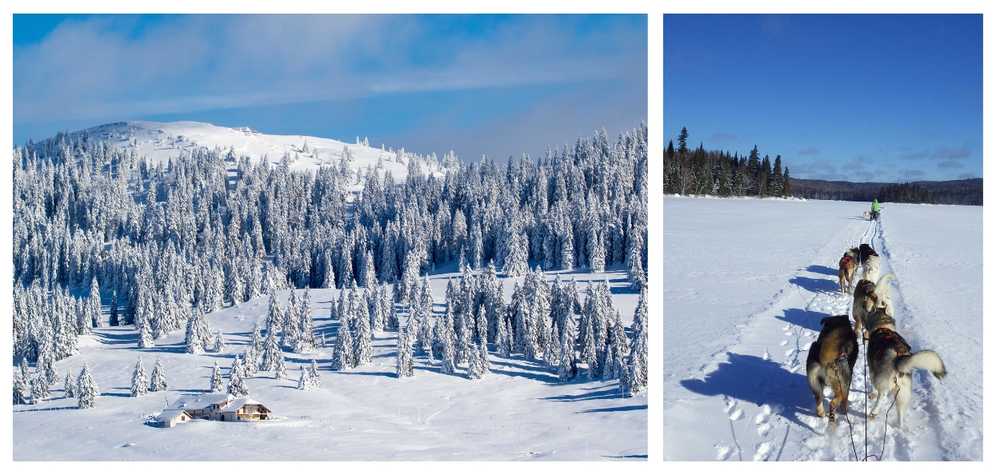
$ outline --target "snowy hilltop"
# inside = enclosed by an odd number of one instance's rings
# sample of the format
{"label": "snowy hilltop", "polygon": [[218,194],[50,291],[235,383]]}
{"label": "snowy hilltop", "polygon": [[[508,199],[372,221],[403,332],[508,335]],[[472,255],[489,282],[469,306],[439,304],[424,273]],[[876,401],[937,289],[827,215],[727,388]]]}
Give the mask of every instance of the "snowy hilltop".
{"label": "snowy hilltop", "polygon": [[278,135],[262,133],[246,127],[230,128],[201,122],[185,121],[169,122],[129,121],[106,124],[67,134],[70,140],[98,140],[117,148],[130,150],[153,163],[164,163],[183,154],[188,155],[197,150],[219,151],[237,158],[246,157],[254,161],[266,160],[275,165],[285,157],[289,157],[289,166],[292,170],[307,171],[326,166],[345,167],[354,171],[381,170],[390,174],[397,180],[405,179],[411,167],[426,175],[443,176],[446,170],[457,168],[458,159],[450,152],[442,159],[410,153],[402,149],[370,146],[367,138],[358,137],[353,144],[327,138],[299,135]]}

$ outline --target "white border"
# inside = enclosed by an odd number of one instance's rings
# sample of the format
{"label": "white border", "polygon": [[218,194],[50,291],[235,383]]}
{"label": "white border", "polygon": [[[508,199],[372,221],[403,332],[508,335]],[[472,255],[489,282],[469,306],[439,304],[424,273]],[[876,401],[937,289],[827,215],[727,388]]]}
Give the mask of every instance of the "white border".
{"label": "white border", "polygon": [[[1,3],[0,62],[0,85],[3,89],[0,123],[0,147],[12,151],[12,13],[490,13],[648,13],[648,63],[649,191],[650,374],[648,462],[617,465],[582,462],[520,464],[515,470],[533,473],[595,473],[621,469],[637,473],[682,473],[736,469],[742,472],[756,473],[845,470],[845,466],[828,463],[763,465],[756,463],[727,464],[662,461],[662,336],[662,241],[663,219],[660,189],[663,117],[662,14],[669,13],[984,13],[984,80],[983,157],[991,157],[995,151],[997,96],[991,93],[996,81],[997,56],[997,12],[995,2],[971,0],[897,0],[816,0],[534,0],[528,1],[466,0],[362,0],[327,2],[288,0],[269,2],[221,0],[184,1],[134,1],[94,0],[87,2],[6,0]],[[477,475],[507,472],[513,468],[501,462],[411,463],[389,467],[387,463],[340,462],[333,468],[326,462],[299,463],[297,468],[325,470],[401,470],[445,474],[475,471]],[[994,474],[996,413],[984,406],[984,463],[949,464],[938,462],[879,468],[872,464],[850,466],[846,470],[880,471],[904,468],[907,472],[926,473],[947,468]],[[6,185],[0,192],[4,244],[0,244],[0,265],[6,276],[12,275],[11,236],[12,212],[10,202],[11,167],[3,164],[0,168],[0,182]],[[70,469],[81,474],[97,473],[172,472],[180,467],[169,463],[141,462],[125,464],[90,462]],[[984,159],[983,171],[987,182],[984,194],[984,244],[998,242],[996,203],[989,181],[994,169],[990,160]],[[9,417],[3,417],[5,429],[0,435],[4,452],[3,463],[7,473],[19,473],[27,469],[47,471],[67,470],[66,464],[38,463],[30,467],[24,463],[12,464],[12,428]],[[236,471],[243,473],[269,473],[287,468],[291,462],[239,463],[239,467],[210,466],[208,462],[192,462],[184,468]],[[998,254],[989,246],[984,247],[984,289],[998,289],[995,268]],[[994,337],[998,326],[991,320],[998,315],[996,297],[988,291],[984,297],[984,335]],[[0,290],[0,313],[9,322],[11,283],[8,277]],[[998,353],[984,347],[984,375],[997,368],[992,362]],[[983,379],[986,401],[995,396],[996,377]],[[3,345],[2,354],[10,354],[9,323],[2,323]],[[5,389],[11,384],[11,365],[0,365]],[[0,415],[11,415],[10,399],[4,397]],[[67,434],[67,437],[85,439],[88,434]],[[949,318],[944,314],[927,318]]]}

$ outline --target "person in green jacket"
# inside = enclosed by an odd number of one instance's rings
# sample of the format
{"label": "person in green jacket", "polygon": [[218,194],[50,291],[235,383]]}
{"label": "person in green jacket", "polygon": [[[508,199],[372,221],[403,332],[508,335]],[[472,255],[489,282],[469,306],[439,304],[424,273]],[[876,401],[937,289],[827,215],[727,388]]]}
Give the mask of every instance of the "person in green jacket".
{"label": "person in green jacket", "polygon": [[872,203],[871,208],[871,219],[874,220],[878,219],[878,216],[880,212],[880,206],[877,200],[877,198],[875,198]]}

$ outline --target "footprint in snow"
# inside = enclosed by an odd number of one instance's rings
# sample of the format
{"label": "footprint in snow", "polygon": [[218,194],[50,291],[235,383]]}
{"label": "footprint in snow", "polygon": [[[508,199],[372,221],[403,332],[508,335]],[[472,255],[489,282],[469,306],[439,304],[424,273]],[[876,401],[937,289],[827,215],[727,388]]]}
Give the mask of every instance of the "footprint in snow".
{"label": "footprint in snow", "polygon": [[728,460],[728,459],[732,453],[732,449],[730,446],[719,444],[718,443],[715,447],[717,451],[716,460],[721,461]]}
{"label": "footprint in snow", "polygon": [[757,445],[757,449],[753,457],[753,461],[766,461],[770,456],[772,450],[772,446],[771,442],[762,442]]}

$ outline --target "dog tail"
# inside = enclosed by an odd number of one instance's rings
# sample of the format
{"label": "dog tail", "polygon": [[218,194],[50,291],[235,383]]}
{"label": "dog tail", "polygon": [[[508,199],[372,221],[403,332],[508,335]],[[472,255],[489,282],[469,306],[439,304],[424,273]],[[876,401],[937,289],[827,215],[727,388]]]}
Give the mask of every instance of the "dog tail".
{"label": "dog tail", "polygon": [[944,363],[936,352],[932,350],[923,350],[910,355],[906,355],[897,357],[895,365],[898,372],[909,374],[915,369],[921,369],[929,371],[939,379],[943,378],[947,373]]}
{"label": "dog tail", "polygon": [[875,294],[883,301],[888,300],[888,283],[895,278],[894,274],[886,274],[880,277],[876,284],[875,289]]}

